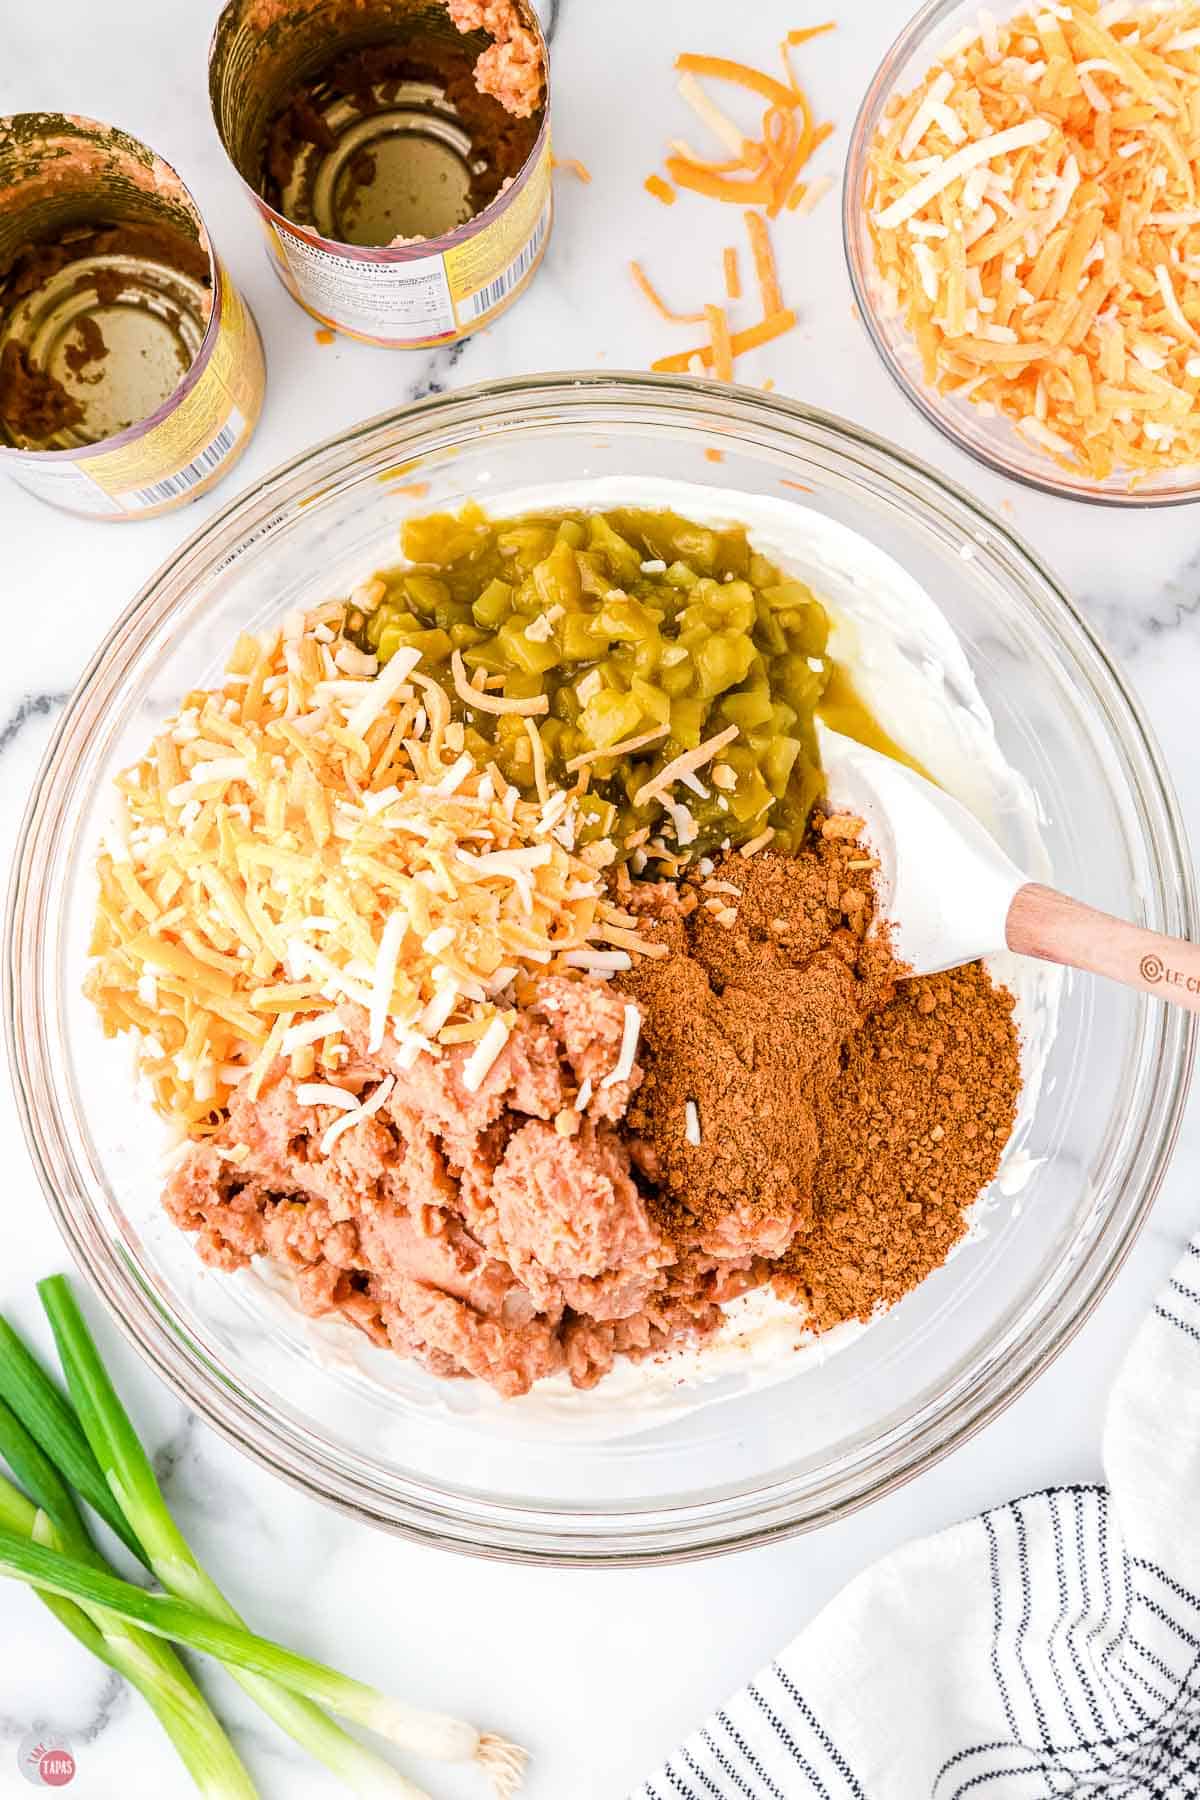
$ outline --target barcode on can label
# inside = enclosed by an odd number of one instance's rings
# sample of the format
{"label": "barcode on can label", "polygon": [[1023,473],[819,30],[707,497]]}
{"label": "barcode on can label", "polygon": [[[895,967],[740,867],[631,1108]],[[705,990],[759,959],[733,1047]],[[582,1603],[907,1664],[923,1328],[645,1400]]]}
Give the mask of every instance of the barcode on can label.
{"label": "barcode on can label", "polygon": [[506,269],[492,281],[462,301],[459,306],[460,322],[474,322],[501,303],[520,283],[536,261],[544,243],[550,220],[550,207],[548,203],[543,209],[531,237]]}
{"label": "barcode on can label", "polygon": [[235,447],[244,427],[242,415],[235,409],[207,446],[179,472],[125,495],[126,503],[150,507],[178,497],[207,479]]}

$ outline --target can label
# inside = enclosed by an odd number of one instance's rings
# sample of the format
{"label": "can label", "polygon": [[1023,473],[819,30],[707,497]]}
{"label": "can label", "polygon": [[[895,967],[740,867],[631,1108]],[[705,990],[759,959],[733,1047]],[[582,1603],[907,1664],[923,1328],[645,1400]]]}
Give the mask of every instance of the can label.
{"label": "can label", "polygon": [[538,158],[496,217],[446,251],[403,259],[319,242],[290,226],[262,202],[258,202],[282,279],[299,303],[324,322],[350,335],[393,346],[418,347],[472,331],[502,310],[537,265],[549,233],[552,208],[550,145],[547,135]]}
{"label": "can label", "polygon": [[213,326],[178,399],[134,432],[128,441],[111,448],[83,449],[71,456],[57,452],[8,452],[3,459],[14,479],[37,497],[71,511],[108,518],[145,517],[202,494],[223,476],[247,444],[261,409],[265,380],[263,354],[256,327],[237,290],[218,263]]}

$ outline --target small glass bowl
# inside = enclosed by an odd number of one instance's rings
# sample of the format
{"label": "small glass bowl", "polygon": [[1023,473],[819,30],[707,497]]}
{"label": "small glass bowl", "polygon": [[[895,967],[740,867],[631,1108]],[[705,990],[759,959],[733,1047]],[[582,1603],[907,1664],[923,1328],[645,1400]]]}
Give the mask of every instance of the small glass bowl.
{"label": "small glass bowl", "polygon": [[[965,30],[973,37],[979,35],[979,0],[927,0],[893,43],[869,85],[855,121],[847,159],[843,195],[843,239],[852,287],[862,322],[887,372],[925,419],[964,452],[1001,475],[1052,495],[1113,507],[1142,508],[1183,504],[1200,497],[1200,468],[1194,465],[1149,476],[1131,487],[1129,472],[1117,472],[1101,483],[1082,471],[1074,475],[1021,437],[1012,421],[1000,414],[990,418],[968,399],[940,393],[925,382],[914,339],[902,314],[890,312],[884,298],[868,223],[866,196],[869,148],[892,97],[912,93],[952,40]],[[991,10],[999,18],[1030,10],[1030,0],[1003,0]]]}
{"label": "small glass bowl", "polygon": [[132,1083],[128,1048],[105,1041],[81,991],[95,895],[94,854],[109,817],[109,784],[189,690],[214,678],[235,635],[336,593],[394,556],[404,514],[552,482],[669,477],[711,490],[735,517],[741,497],[774,493],[852,528],[907,569],[943,609],[965,650],[1007,759],[1033,787],[1056,881],[1099,905],[1165,932],[1196,934],[1191,865],[1175,801],[1140,711],[1068,599],[1010,531],[934,473],[852,426],[781,398],[689,378],[585,374],[504,381],[438,398],[358,427],[286,464],[211,520],[153,576],[98,651],[70,703],[34,788],[15,859],[6,941],[8,1046],[29,1145],[50,1206],[72,1253],[136,1348],[194,1410],[260,1462],[354,1516],[422,1540],[481,1554],[543,1562],[650,1563],[748,1545],[837,1518],[930,1466],[1004,1406],[1054,1357],[1098,1301],[1144,1222],[1171,1152],[1189,1077],[1193,1027],[1183,1012],[1102,982],[1070,982],[1025,1149],[1037,1165],[1019,1203],[997,1198],[979,1235],[899,1305],[833,1355],[804,1359],[775,1386],[750,1390],[740,1369],[722,1374],[703,1410],[655,1420],[633,1437],[596,1436],[605,1388],[535,1429],[524,1412],[470,1383],[443,1383],[352,1333],[315,1328],[251,1281],[207,1271],[160,1207],[155,1121]]}

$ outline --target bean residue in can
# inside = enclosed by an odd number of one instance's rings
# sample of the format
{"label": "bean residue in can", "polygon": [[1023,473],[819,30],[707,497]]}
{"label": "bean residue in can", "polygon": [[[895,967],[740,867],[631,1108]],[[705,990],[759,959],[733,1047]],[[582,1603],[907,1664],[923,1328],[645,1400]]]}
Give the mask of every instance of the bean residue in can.
{"label": "bean residue in can", "polygon": [[263,219],[275,269],[295,299],[325,325],[387,347],[412,348],[454,341],[485,325],[524,290],[544,252],[552,211],[546,46],[527,0],[229,0],[215,30],[210,61],[210,96],[218,134]]}
{"label": "bean residue in can", "polygon": [[254,320],[213,250],[195,202],[174,170],[146,146],[115,127],[67,114],[21,114],[0,120],[0,466],[35,495],[71,512],[112,520],[151,517],[202,495],[227,473],[249,441],[261,409],[265,380],[262,350]]}

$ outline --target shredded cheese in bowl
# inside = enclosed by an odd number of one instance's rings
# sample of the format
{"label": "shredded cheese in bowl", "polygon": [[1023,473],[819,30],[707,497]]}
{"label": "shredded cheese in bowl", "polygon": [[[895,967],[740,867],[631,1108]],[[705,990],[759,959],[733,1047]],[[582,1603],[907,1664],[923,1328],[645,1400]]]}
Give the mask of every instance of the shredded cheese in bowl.
{"label": "shredded cheese in bowl", "polygon": [[616,853],[605,840],[576,851],[571,799],[559,793],[526,799],[496,769],[467,755],[444,688],[420,671],[417,651],[401,649],[376,673],[375,659],[342,656],[347,603],[335,602],[284,619],[281,629],[239,639],[220,689],[192,692],[140,761],[118,778],[113,823],[98,860],[99,894],[87,988],[110,1035],[132,1029],[156,1105],[185,1136],[216,1130],[232,1089],[245,1081],[253,1097],[277,1057],[324,1102],[344,1106],[331,1140],[381,1102],[378,1091],[362,1104],[337,1084],[350,1056],[342,1008],[366,1011],[370,1052],[391,1032],[409,1063],[448,1044],[472,1044],[468,1084],[478,1085],[505,1045],[514,1016],[512,985],[527,973],[608,974],[640,949],[635,920],[606,898],[600,872]]}
{"label": "shredded cheese in bowl", "polygon": [[1090,0],[1071,1],[997,22],[989,17],[941,51],[919,88],[890,102],[865,156],[867,222],[885,309],[907,322],[928,388],[1010,420],[1028,446],[1073,476],[1136,487],[1160,473],[1200,464],[1200,4],[1097,6]]}

